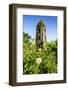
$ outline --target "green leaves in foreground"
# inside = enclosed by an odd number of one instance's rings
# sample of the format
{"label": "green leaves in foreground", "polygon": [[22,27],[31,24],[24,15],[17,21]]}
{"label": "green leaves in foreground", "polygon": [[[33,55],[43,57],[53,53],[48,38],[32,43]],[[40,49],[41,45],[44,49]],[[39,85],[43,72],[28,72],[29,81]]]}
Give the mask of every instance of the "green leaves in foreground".
{"label": "green leaves in foreground", "polygon": [[[29,35],[25,33],[24,32],[23,45],[23,55],[24,53],[23,58],[23,74],[38,74],[53,73],[57,73],[57,41],[53,41],[49,42],[46,43],[45,48],[46,49],[42,50],[41,51],[36,48],[36,44],[33,43],[35,42],[30,42],[30,38],[31,39]],[[37,58],[41,58],[41,62],[38,64],[37,62]]]}

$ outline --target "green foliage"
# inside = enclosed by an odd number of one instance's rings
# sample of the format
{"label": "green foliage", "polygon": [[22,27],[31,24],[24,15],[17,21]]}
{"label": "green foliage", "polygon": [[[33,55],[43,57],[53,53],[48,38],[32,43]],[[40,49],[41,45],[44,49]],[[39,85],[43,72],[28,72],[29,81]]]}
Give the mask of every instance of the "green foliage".
{"label": "green foliage", "polygon": [[[35,42],[32,43],[30,36],[26,33],[23,33],[24,37],[23,38],[23,55],[24,53],[23,57],[23,61],[24,59],[23,64],[23,74],[37,74],[52,73],[57,73],[57,41],[55,41],[47,42],[44,49],[41,50],[37,49],[35,44],[32,44]],[[41,58],[41,62],[39,65],[37,62],[37,58]]]}

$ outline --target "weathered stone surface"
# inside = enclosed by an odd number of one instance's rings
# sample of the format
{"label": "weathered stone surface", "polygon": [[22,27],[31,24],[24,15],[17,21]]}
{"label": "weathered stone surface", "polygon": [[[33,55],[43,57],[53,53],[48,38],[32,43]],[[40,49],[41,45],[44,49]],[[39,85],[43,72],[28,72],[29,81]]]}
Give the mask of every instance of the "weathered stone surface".
{"label": "weathered stone surface", "polygon": [[46,41],[47,37],[46,39],[46,27],[43,21],[41,19],[40,21],[37,25],[36,30],[36,44],[37,48],[44,48]]}

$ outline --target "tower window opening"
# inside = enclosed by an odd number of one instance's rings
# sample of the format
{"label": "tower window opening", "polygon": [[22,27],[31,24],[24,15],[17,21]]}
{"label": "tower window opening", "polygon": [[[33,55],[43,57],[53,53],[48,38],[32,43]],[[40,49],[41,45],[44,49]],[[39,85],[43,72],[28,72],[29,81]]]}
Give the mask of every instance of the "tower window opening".
{"label": "tower window opening", "polygon": [[38,29],[38,33],[40,33],[40,29]]}
{"label": "tower window opening", "polygon": [[39,35],[39,39],[40,41],[40,37]]}

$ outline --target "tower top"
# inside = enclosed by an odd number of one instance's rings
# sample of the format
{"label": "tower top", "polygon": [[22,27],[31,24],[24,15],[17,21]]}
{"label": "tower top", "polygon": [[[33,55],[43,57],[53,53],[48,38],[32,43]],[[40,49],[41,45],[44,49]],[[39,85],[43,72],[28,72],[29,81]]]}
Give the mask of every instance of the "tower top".
{"label": "tower top", "polygon": [[40,20],[38,24],[37,23],[37,28],[40,28],[41,29],[46,27],[43,20]]}

